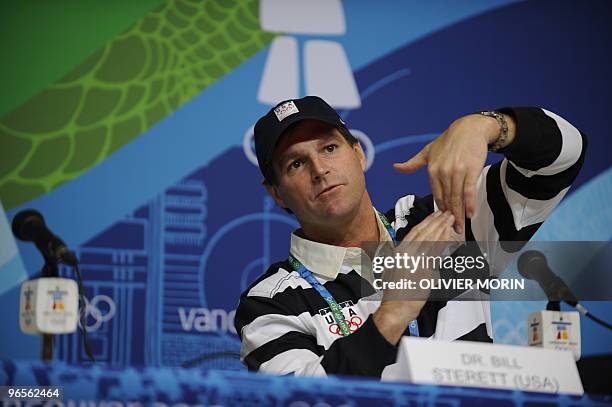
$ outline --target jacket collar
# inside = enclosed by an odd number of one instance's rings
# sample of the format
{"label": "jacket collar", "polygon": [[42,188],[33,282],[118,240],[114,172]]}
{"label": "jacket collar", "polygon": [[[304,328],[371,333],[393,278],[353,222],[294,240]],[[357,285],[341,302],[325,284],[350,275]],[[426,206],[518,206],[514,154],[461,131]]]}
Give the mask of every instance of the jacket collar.
{"label": "jacket collar", "polygon": [[[332,280],[336,278],[343,266],[346,267],[361,274],[361,258],[363,250],[358,247],[340,247],[312,241],[297,235],[295,230],[291,236],[291,246],[290,251],[292,255],[314,274],[323,278]],[[378,226],[380,241],[392,241],[391,237],[381,220],[378,212],[374,209]]]}

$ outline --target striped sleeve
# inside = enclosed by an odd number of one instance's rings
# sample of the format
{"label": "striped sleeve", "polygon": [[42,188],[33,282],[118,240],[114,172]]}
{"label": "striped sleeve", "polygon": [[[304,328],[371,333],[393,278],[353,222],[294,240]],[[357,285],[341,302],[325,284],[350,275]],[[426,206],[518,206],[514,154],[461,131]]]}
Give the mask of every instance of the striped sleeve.
{"label": "striped sleeve", "polygon": [[235,317],[236,329],[241,339],[241,360],[249,370],[278,374],[313,375],[339,374],[372,376],[379,377],[384,367],[394,362],[397,354],[397,348],[388,342],[378,330],[370,316],[358,330],[346,337],[336,339],[327,348],[317,342],[315,328],[310,328],[314,315],[304,304],[303,299],[314,291],[304,279],[295,279],[294,284],[289,284],[292,273],[281,268],[274,272],[268,272],[266,277],[242,295]]}
{"label": "striped sleeve", "polygon": [[[516,133],[514,141],[506,148],[500,151],[506,157],[501,161],[484,168],[477,185],[477,206],[474,217],[466,222],[466,239],[486,242],[492,247],[482,248],[499,260],[499,264],[493,265],[493,273],[502,271],[509,258],[506,254],[518,251],[535,233],[541,224],[566,194],[583,164],[586,150],[586,138],[581,132],[563,118],[547,110],[533,107],[501,108],[502,113],[512,116],[516,123]],[[493,242],[501,242],[501,247],[504,253],[494,253]]]}
{"label": "striped sleeve", "polygon": [[256,295],[242,297],[235,317],[235,324],[241,338],[241,344],[240,359],[250,371],[264,371],[277,374],[318,375],[326,375],[320,364],[323,349],[309,332],[303,322],[301,315],[295,315],[272,298],[267,298]]}

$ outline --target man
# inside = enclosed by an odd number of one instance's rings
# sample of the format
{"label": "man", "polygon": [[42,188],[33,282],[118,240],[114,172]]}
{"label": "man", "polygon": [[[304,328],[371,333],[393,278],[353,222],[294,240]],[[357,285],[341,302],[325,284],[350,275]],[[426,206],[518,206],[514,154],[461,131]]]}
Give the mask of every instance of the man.
{"label": "man", "polygon": [[[568,190],[583,163],[586,140],[582,134],[561,117],[540,108],[511,108],[465,116],[453,122],[445,132],[411,159],[394,167],[399,171],[412,172],[427,165],[433,195],[424,198],[408,195],[398,200],[394,208],[383,215],[374,209],[365,185],[365,153],[335,111],[319,97],[309,97],[281,102],[257,122],[255,129],[255,148],[266,189],[280,206],[294,213],[302,227],[292,234],[289,259],[274,264],[242,294],[235,318],[236,328],[242,339],[241,358],[250,370],[299,375],[350,374],[384,377],[396,360],[398,343],[402,335],[409,334],[438,339],[491,341],[492,334],[488,301],[393,301],[383,293],[382,300],[371,300],[361,288],[364,282],[372,282],[371,270],[361,266],[362,250],[371,258],[375,254],[363,243],[394,240],[405,243],[456,239],[485,242],[487,253],[496,251],[491,243],[505,241],[527,241]],[[483,169],[488,149],[503,153],[506,159]]]}

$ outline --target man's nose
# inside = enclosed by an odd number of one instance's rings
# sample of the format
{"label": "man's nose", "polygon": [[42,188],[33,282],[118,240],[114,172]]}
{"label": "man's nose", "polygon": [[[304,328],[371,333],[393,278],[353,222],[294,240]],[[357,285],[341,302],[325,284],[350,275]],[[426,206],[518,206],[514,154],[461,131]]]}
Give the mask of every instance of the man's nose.
{"label": "man's nose", "polygon": [[323,178],[328,175],[330,171],[328,167],[323,160],[314,157],[311,161],[311,168],[312,180],[316,182],[320,181]]}

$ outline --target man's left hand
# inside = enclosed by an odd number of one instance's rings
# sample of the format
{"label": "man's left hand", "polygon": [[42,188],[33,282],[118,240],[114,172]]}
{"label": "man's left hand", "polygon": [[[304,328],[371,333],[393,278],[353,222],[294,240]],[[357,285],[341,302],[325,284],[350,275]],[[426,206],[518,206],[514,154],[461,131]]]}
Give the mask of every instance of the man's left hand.
{"label": "man's left hand", "polygon": [[[395,169],[403,173],[412,173],[427,165],[429,179],[436,204],[441,211],[450,210],[455,217],[454,230],[460,234],[464,231],[465,216],[470,218],[474,215],[476,203],[476,183],[486,161],[488,145],[496,141],[501,129],[495,119],[478,114],[472,114],[460,118],[453,122],[446,131],[433,141],[425,146],[420,152],[407,161],[394,164]],[[511,118],[505,115],[509,129],[505,145],[509,144],[514,137],[515,126]]]}

